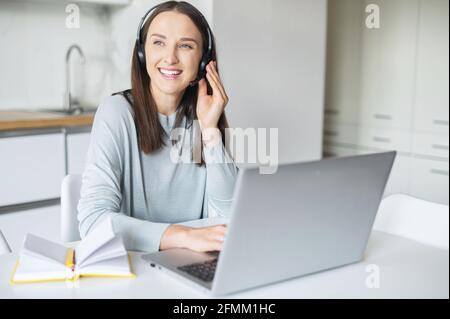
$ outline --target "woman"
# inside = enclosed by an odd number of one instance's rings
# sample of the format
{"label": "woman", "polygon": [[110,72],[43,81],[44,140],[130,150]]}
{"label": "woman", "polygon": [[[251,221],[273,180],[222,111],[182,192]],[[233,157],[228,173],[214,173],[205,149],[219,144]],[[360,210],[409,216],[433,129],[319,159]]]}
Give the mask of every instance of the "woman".
{"label": "woman", "polygon": [[[132,89],[106,98],[100,105],[95,116],[78,207],[79,230],[82,238],[94,227],[106,218],[111,218],[116,232],[122,234],[128,250],[155,251],[178,247],[201,251],[221,250],[226,230],[225,225],[201,228],[192,228],[173,224],[184,221],[214,216],[225,216],[229,213],[234,185],[238,169],[224,147],[226,122],[224,111],[228,99],[218,74],[214,39],[206,21],[198,10],[186,2],[168,1],[156,7],[139,30],[132,58]],[[207,57],[206,76],[199,81],[199,67]],[[189,163],[174,160],[174,154],[190,159]],[[181,132],[175,141],[172,134],[176,130]],[[200,160],[195,160],[196,150],[200,150]]]}

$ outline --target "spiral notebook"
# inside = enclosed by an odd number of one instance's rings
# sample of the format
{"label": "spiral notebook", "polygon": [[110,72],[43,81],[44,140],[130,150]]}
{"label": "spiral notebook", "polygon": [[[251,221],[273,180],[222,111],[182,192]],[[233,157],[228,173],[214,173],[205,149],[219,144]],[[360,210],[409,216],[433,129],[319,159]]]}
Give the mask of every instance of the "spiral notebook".
{"label": "spiral notebook", "polygon": [[20,254],[11,278],[11,283],[27,283],[53,281],[77,280],[81,277],[100,277],[123,278],[131,278],[135,277],[131,269],[130,261],[121,236],[114,233],[111,220],[107,219],[96,227],[74,248],[69,248],[63,245],[53,242],[41,237],[31,234],[26,235]]}

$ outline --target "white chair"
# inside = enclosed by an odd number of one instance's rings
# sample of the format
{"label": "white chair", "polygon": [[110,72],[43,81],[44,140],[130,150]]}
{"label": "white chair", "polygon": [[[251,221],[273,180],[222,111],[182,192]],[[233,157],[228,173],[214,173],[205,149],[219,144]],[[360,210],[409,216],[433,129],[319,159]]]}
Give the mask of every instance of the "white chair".
{"label": "white chair", "polygon": [[383,199],[380,205],[374,227],[374,229],[415,240],[419,242],[448,250],[449,248],[449,206],[426,201],[402,194],[394,194]]}
{"label": "white chair", "polygon": [[80,196],[81,182],[81,175],[77,174],[73,174],[65,176],[62,182],[61,191],[61,240],[64,242],[68,242],[77,241],[81,239],[79,233],[77,215],[77,207]]}
{"label": "white chair", "polygon": [[7,254],[7,253],[11,253],[11,249],[3,234],[0,229],[0,255]]}

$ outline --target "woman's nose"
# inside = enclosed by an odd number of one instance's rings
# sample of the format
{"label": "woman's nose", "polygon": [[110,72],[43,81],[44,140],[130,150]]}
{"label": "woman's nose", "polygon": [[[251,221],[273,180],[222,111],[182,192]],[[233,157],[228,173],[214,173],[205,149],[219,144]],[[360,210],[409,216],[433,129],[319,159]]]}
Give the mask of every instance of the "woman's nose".
{"label": "woman's nose", "polygon": [[178,58],[176,52],[176,48],[168,48],[164,59],[166,64],[174,64],[178,63]]}

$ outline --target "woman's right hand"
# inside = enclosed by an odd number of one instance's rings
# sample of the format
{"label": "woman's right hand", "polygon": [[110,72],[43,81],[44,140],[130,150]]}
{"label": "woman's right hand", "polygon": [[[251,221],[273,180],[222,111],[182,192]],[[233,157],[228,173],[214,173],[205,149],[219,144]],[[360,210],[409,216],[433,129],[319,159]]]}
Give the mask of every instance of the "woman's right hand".
{"label": "woman's right hand", "polygon": [[197,252],[218,251],[222,249],[223,244],[227,227],[225,224],[199,228],[188,227],[180,225],[170,225],[162,235],[160,245],[160,250],[163,250],[171,248],[187,248]]}

